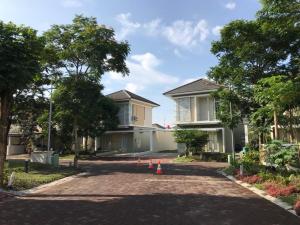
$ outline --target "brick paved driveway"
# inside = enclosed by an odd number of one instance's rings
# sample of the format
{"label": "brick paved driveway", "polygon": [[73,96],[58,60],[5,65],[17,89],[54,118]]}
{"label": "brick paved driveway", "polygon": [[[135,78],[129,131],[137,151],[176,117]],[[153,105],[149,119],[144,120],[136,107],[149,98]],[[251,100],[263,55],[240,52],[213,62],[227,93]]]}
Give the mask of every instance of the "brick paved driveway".
{"label": "brick paved driveway", "polygon": [[212,163],[197,163],[185,165],[181,164],[162,164],[165,174],[161,176],[154,175],[147,169],[147,165],[137,166],[135,161],[95,161],[88,163],[90,168],[90,174],[75,179],[69,182],[55,186],[36,194],[18,199],[3,201],[0,205],[0,225],[57,225],[61,224],[72,225],[86,224],[91,225],[95,224],[104,225],[237,225],[295,225],[300,224],[300,219],[228,180],[215,172],[217,168],[224,166],[224,164]]}

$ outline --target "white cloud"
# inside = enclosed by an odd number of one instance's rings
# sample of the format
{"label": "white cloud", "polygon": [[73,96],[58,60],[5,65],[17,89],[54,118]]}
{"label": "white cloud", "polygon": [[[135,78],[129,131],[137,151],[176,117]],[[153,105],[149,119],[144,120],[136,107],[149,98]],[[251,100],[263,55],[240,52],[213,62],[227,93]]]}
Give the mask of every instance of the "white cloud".
{"label": "white cloud", "polygon": [[123,13],[116,16],[116,20],[120,23],[122,27],[119,33],[118,34],[118,39],[123,39],[129,35],[130,34],[135,32],[141,25],[141,24],[136,22],[132,22],[130,19],[131,15],[130,13]]}
{"label": "white cloud", "polygon": [[220,34],[220,32],[223,27],[224,26],[216,26],[212,29],[212,33],[217,36],[221,35]]}
{"label": "white cloud", "polygon": [[109,78],[113,80],[119,84],[123,84],[125,88],[133,92],[137,92],[147,88],[167,85],[174,85],[180,80],[176,77],[165,73],[160,71],[157,67],[162,63],[154,54],[148,52],[144,54],[131,56],[129,60],[125,61],[130,71],[130,75],[125,77],[120,74],[112,72],[109,73]]}
{"label": "white cloud", "polygon": [[208,26],[206,20],[193,21],[183,20],[177,20],[169,25],[163,24],[161,19],[158,18],[145,23],[141,23],[130,20],[131,14],[129,13],[124,13],[117,15],[116,20],[120,23],[121,27],[118,33],[118,39],[123,39],[134,33],[138,30],[142,32],[139,33],[154,36],[159,36],[164,38],[171,43],[176,46],[184,48],[190,48],[197,45],[202,42],[208,37],[209,33]]}
{"label": "white cloud", "polygon": [[163,36],[165,36],[169,41],[175,45],[182,47],[186,47],[188,48],[194,46],[198,44],[206,39],[209,33],[209,32],[206,20],[202,20],[198,21],[195,25],[192,21],[176,20],[178,21],[173,22],[171,26],[167,26],[163,28]]}
{"label": "white cloud", "polygon": [[159,34],[159,32],[161,24],[161,19],[158,18],[158,19],[153,20],[147,23],[143,24],[143,28],[146,30],[147,34],[151,35],[155,35]]}
{"label": "white cloud", "polygon": [[184,80],[183,79],[182,85],[190,83],[200,78],[189,78]]}
{"label": "white cloud", "polygon": [[144,89],[144,87],[140,85],[138,85],[134,83],[127,83],[125,87],[125,89],[131,92],[135,93],[139,91]]}
{"label": "white cloud", "polygon": [[83,6],[83,4],[81,0],[63,0],[62,3],[63,6],[67,8],[77,8]]}
{"label": "white cloud", "polygon": [[230,10],[234,10],[236,7],[236,3],[234,2],[229,2],[225,5],[225,9],[226,8]]}

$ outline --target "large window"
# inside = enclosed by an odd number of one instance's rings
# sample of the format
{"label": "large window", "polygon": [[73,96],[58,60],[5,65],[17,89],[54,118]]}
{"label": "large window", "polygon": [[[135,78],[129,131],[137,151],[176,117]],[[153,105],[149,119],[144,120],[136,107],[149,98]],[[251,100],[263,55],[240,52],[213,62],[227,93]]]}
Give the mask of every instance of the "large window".
{"label": "large window", "polygon": [[191,121],[191,100],[193,100],[189,97],[183,97],[185,98],[181,98],[177,99],[177,121],[183,122],[187,122]]}
{"label": "large window", "polygon": [[129,123],[129,109],[128,104],[120,104],[118,105],[119,107],[118,117],[119,119],[120,125],[128,125]]}

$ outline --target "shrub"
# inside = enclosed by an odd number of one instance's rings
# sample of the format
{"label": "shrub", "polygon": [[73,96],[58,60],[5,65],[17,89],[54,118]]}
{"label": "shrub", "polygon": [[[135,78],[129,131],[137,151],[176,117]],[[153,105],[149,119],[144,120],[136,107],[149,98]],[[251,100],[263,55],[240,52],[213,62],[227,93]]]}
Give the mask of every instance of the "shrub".
{"label": "shrub", "polygon": [[266,192],[270,195],[274,197],[284,196],[288,196],[294,193],[296,193],[298,192],[297,188],[293,185],[286,186],[277,184],[278,183],[271,182],[270,183],[266,183],[264,186],[266,190]]}
{"label": "shrub", "polygon": [[226,153],[210,152],[204,152],[200,153],[200,158],[204,161],[212,161],[223,162],[227,162],[228,154]]}
{"label": "shrub", "polygon": [[285,169],[285,164],[298,165],[299,163],[298,154],[298,150],[296,146],[283,146],[282,142],[278,141],[273,141],[273,142],[265,146],[266,152],[266,159],[267,163],[269,163],[281,169]]}
{"label": "shrub", "polygon": [[245,152],[247,153],[243,154],[241,161],[243,163],[259,163],[259,152],[257,151],[248,151],[250,152]]}
{"label": "shrub", "polygon": [[236,168],[235,167],[230,165],[230,166],[226,168],[223,170],[226,174],[231,175],[235,175],[236,173]]}
{"label": "shrub", "polygon": [[182,129],[184,130],[177,130],[174,132],[175,140],[178,143],[184,143],[186,146],[186,156],[188,156],[190,152],[196,153],[202,151],[204,146],[208,143],[208,134],[209,133],[198,130]]}
{"label": "shrub", "polygon": [[260,183],[262,182],[262,178],[257,175],[252,175],[254,176],[249,176],[243,177],[240,179],[244,182],[248,182],[246,183],[253,184]]}

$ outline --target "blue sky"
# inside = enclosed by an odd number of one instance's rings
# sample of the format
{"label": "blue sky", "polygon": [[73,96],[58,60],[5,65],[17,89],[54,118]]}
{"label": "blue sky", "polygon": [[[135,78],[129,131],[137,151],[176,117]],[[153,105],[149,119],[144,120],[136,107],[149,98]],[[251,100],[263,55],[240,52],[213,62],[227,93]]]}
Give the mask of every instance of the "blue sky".
{"label": "blue sky", "polygon": [[172,124],[175,119],[175,103],[161,94],[166,91],[198,78],[204,77],[211,66],[217,64],[217,60],[210,52],[211,41],[219,39],[219,29],[227,23],[235,19],[253,19],[256,11],[261,7],[257,0],[212,0],[208,1],[198,0],[97,0],[0,0],[0,19],[6,22],[11,21],[15,23],[29,25],[41,32],[47,30],[51,24],[59,24],[70,23],[75,14],[80,14],[97,17],[98,22],[114,28],[119,40],[128,40],[131,46],[131,53],[127,60],[127,64],[131,72],[128,77],[124,78],[114,73],[104,74],[102,81],[105,86],[105,94],[122,89],[127,89],[162,105],[153,111],[153,121],[162,124]]}

